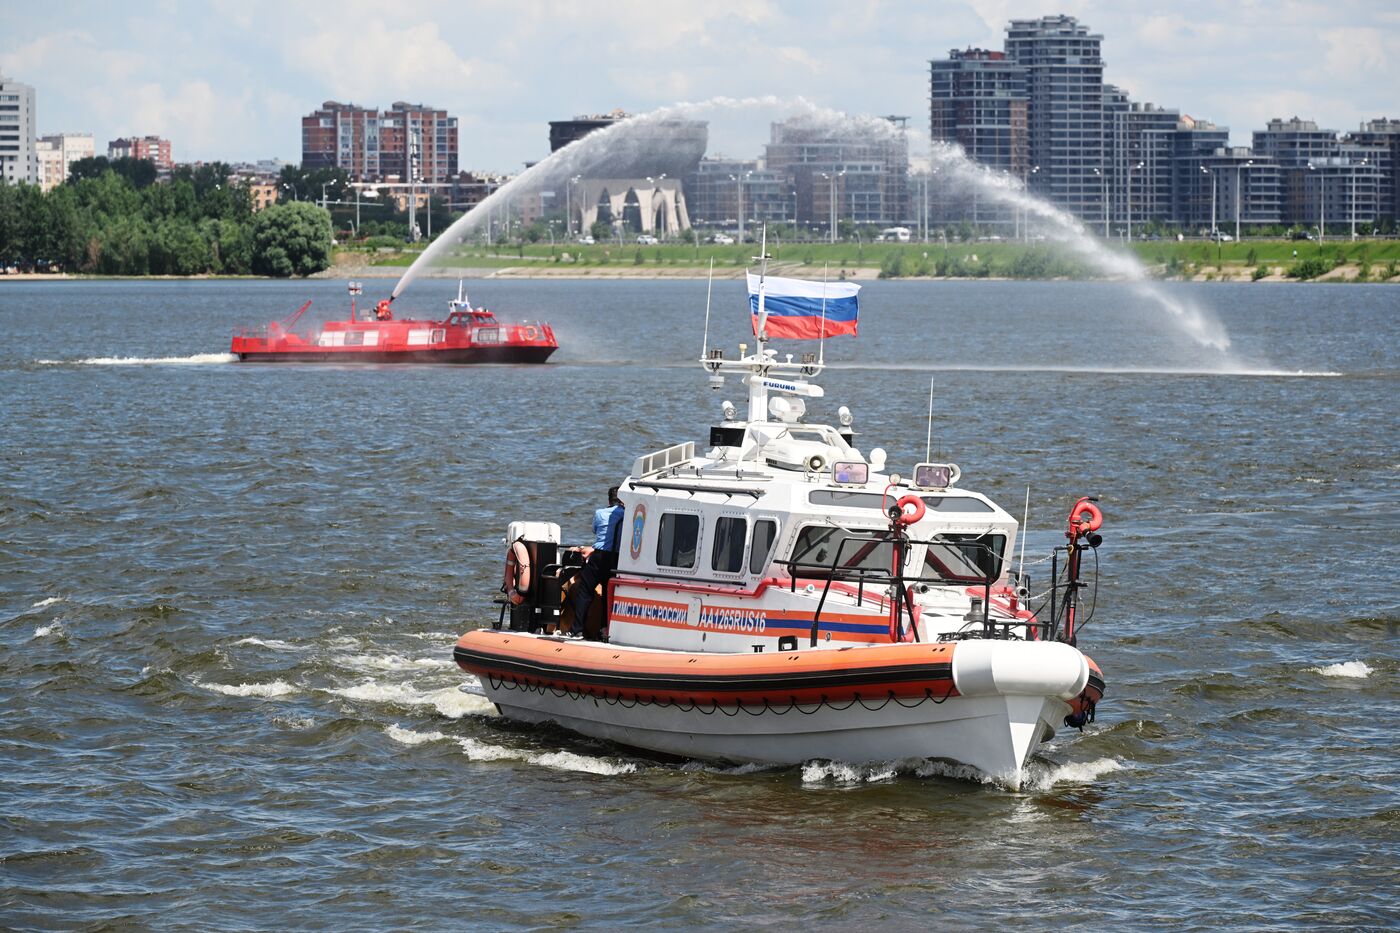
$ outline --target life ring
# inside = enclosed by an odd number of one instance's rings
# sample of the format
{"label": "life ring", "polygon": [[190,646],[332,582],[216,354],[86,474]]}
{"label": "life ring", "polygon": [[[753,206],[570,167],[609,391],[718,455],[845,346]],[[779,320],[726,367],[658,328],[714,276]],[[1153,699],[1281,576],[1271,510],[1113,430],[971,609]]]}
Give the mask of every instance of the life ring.
{"label": "life ring", "polygon": [[897,500],[896,504],[900,514],[896,520],[899,525],[913,525],[924,518],[926,511],[926,505],[920,497],[912,495],[907,495]]}
{"label": "life ring", "polygon": [[527,341],[533,341],[537,340],[540,334],[538,328],[533,324],[531,325],[526,325],[522,331],[522,338]]}
{"label": "life ring", "polygon": [[507,595],[512,604],[517,605],[524,603],[531,584],[531,566],[529,552],[523,541],[517,540],[508,549],[506,561],[503,590]]}
{"label": "life ring", "polygon": [[[1079,534],[1085,534],[1096,531],[1103,525],[1103,515],[1100,509],[1086,498],[1077,501],[1069,514],[1069,523],[1072,533],[1077,529]],[[1087,514],[1087,518],[1083,517]]]}

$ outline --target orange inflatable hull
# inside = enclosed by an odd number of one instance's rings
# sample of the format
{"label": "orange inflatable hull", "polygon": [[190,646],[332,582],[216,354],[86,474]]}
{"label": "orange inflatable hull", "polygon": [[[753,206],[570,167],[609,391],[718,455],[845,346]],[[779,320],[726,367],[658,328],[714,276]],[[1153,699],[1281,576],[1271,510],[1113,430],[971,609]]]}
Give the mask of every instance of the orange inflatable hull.
{"label": "orange inflatable hull", "polygon": [[957,643],[905,644],[871,647],[734,654],[669,652],[621,648],[560,638],[545,638],[495,630],[479,630],[466,633],[456,644],[453,657],[462,669],[482,679],[539,689],[544,688],[604,699],[661,704],[748,705],[836,704],[885,699],[941,700],[957,695],[952,673],[952,659]]}

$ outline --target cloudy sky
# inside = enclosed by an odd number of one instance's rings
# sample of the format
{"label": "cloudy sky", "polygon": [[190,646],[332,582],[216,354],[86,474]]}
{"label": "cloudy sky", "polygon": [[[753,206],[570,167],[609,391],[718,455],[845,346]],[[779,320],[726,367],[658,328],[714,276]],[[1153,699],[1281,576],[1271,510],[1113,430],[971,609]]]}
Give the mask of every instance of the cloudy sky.
{"label": "cloudy sky", "polygon": [[[968,45],[1000,48],[1007,20],[1067,12],[1103,35],[1107,79],[1142,99],[1229,126],[1238,145],[1270,117],[1300,116],[1341,131],[1378,116],[1400,117],[1400,0],[1177,0],[1147,3],[1130,0],[588,0],[514,0],[282,2],[267,0],[163,0],[113,5],[52,1],[0,5],[0,72],[37,87],[39,132],[91,131],[101,145],[116,136],[158,134],[172,139],[177,160],[300,159],[299,118],[329,99],[381,107],[402,99],[444,108],[461,119],[461,167],[510,172],[548,153],[547,121],[620,107],[636,113],[674,102],[773,95],[851,112],[910,115],[912,125],[927,130],[927,61]],[[711,113],[711,151],[751,157],[760,151],[770,113],[726,119],[723,109]]]}

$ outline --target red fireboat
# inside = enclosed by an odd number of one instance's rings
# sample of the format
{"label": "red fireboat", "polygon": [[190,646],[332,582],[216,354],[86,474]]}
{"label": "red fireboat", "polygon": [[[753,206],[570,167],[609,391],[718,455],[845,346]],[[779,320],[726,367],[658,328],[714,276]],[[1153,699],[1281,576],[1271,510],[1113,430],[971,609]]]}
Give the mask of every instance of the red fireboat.
{"label": "red fireboat", "polygon": [[545,322],[502,323],[488,310],[472,307],[460,283],[457,299],[449,301],[449,312],[443,321],[395,319],[388,299],[379,301],[365,320],[356,312],[355,297],[361,293],[360,282],[350,283],[351,307],[349,319],[328,321],[297,333],[293,329],[311,304],[310,300],[286,319],[269,323],[256,331],[240,331],[233,336],[231,350],[242,361],[275,362],[452,363],[543,363],[559,348],[552,328]]}

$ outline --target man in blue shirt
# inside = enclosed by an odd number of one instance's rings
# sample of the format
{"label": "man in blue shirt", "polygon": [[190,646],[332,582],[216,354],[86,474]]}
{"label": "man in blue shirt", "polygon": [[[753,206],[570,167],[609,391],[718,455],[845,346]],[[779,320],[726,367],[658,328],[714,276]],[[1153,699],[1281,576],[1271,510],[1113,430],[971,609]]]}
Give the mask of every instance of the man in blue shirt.
{"label": "man in blue shirt", "polygon": [[597,584],[606,582],[609,574],[617,565],[620,532],[624,508],[618,496],[619,487],[615,486],[608,490],[608,507],[596,509],[593,518],[593,529],[594,539],[592,547],[580,549],[585,557],[585,562],[575,581],[572,597],[574,612],[573,634],[583,634]]}

